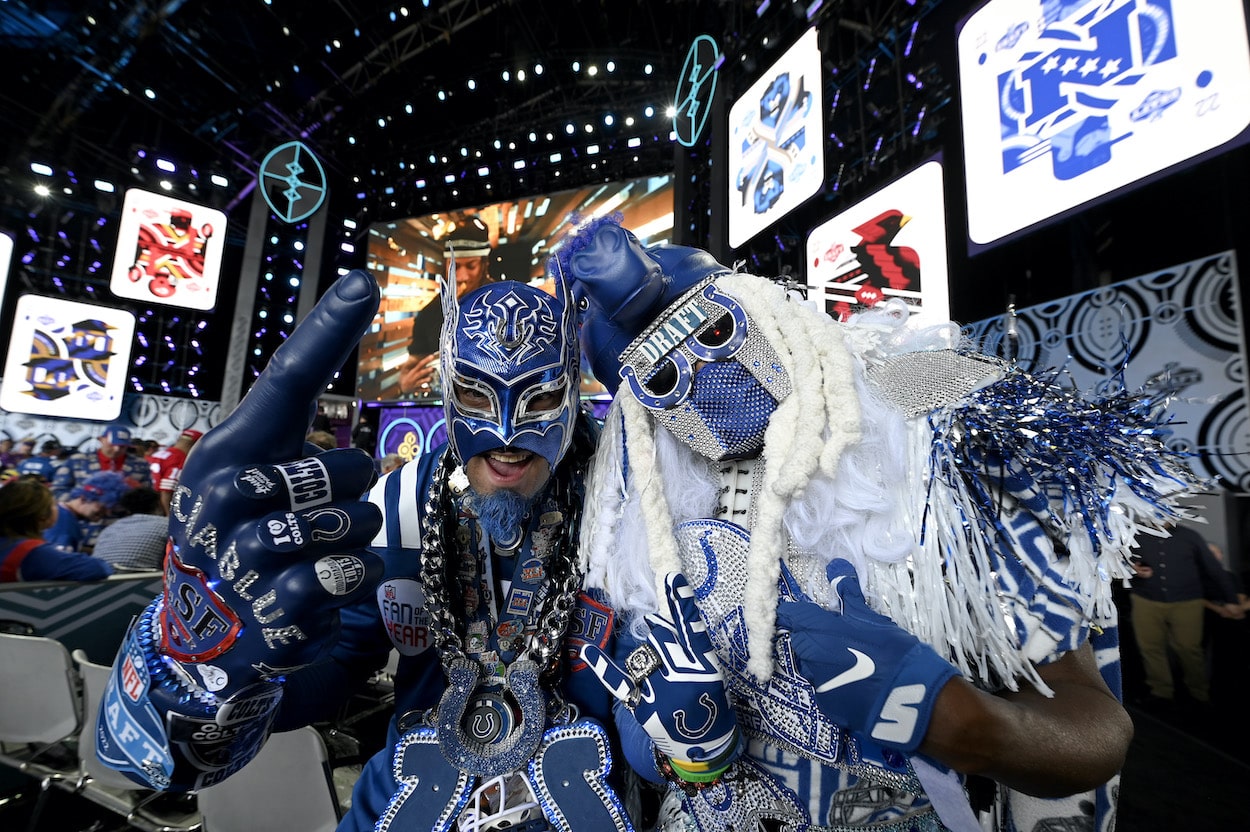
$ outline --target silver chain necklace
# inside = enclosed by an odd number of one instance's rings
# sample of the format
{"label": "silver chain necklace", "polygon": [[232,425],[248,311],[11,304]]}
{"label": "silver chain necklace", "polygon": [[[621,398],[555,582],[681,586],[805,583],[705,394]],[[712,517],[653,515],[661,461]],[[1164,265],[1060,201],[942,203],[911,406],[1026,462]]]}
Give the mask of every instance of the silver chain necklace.
{"label": "silver chain necklace", "polygon": [[[562,531],[552,546],[548,564],[555,591],[549,592],[536,616],[540,626],[508,665],[502,690],[486,690],[484,684],[490,674],[480,661],[466,654],[448,588],[446,542],[449,537],[455,545],[458,516],[448,485],[453,459],[449,448],[433,472],[425,506],[426,527],[423,535],[421,578],[436,648],[449,683],[436,711],[440,749],[450,764],[483,777],[493,777],[516,770],[532,757],[543,735],[547,719],[547,690],[562,708],[555,686],[558,681],[559,653],[583,577],[578,569],[575,545],[580,508],[574,492],[579,492],[585,462],[570,459],[563,476],[551,487],[563,516]],[[519,716],[512,725],[498,716],[519,710]],[[467,714],[471,699],[476,703],[472,714]]]}

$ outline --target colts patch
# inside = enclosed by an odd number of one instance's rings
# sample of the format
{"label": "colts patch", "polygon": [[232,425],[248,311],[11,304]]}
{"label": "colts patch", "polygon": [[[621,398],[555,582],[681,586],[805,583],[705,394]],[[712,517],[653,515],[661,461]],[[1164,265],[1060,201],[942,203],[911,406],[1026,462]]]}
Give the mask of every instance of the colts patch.
{"label": "colts patch", "polygon": [[300,460],[275,466],[281,477],[285,481],[293,510],[308,509],[331,502],[332,496],[329,475],[324,463],[315,457]]}
{"label": "colts patch", "polygon": [[171,547],[165,565],[165,588],[161,620],[162,639],[165,652],[177,660],[187,662],[204,662],[219,656],[233,645],[242,627],[240,619],[208,585],[206,573],[182,563]]}
{"label": "colts patch", "polygon": [[395,647],[401,655],[410,656],[418,655],[433,646],[433,639],[426,610],[424,593],[419,580],[408,578],[398,578],[382,582],[377,589],[377,600],[382,620]]}

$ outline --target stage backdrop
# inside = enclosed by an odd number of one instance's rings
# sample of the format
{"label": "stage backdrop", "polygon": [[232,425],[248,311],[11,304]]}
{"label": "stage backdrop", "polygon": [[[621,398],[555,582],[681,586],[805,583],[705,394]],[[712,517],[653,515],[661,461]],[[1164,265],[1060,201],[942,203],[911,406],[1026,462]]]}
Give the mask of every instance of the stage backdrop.
{"label": "stage backdrop", "polygon": [[[1103,390],[1116,383],[1116,374],[1128,355],[1123,381],[1130,391],[1145,386],[1166,392],[1172,399],[1168,408],[1175,417],[1170,445],[1194,452],[1193,468],[1235,492],[1250,492],[1250,427],[1247,423],[1246,354],[1240,310],[1236,253],[1231,250],[1018,312],[1016,358],[1024,369],[1036,371],[1066,366],[1079,390]],[[965,326],[965,333],[991,353],[1007,355],[1010,342],[1005,337],[1005,319],[1000,317]]]}
{"label": "stage backdrop", "polygon": [[[414,331],[414,318],[430,304],[438,302],[438,278],[446,268],[442,242],[455,229],[478,218],[490,229],[490,277],[543,285],[545,260],[570,226],[571,216],[584,220],[617,212],[623,215],[623,222],[646,246],[672,241],[673,191],[671,175],[608,183],[472,209],[443,212],[375,225],[369,228],[367,266],[381,285],[382,299],[377,315],[360,344],[357,396],[366,402],[413,399],[415,394],[400,389],[400,374],[415,336],[419,344],[437,345],[438,331]],[[441,388],[436,382],[416,397],[423,402],[441,401]],[[582,393],[600,393],[603,387],[583,373]]]}

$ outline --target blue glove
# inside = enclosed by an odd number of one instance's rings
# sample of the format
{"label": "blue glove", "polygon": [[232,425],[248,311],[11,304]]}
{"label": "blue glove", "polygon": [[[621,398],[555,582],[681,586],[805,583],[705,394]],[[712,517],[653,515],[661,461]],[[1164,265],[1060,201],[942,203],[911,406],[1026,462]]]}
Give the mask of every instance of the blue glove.
{"label": "blue glove", "polygon": [[813,684],[820,709],[832,721],[894,749],[913,754],[925,737],[938,692],[958,670],[924,643],[867,605],[851,563],[836,558],[826,570],[841,605],[841,612],[831,612],[809,601],[781,601],[776,615],[780,634],[787,635],[800,673]]}
{"label": "blue glove", "polygon": [[165,588],[159,616],[160,652],[184,664],[197,684],[222,699],[257,681],[274,679],[315,659],[337,627],[335,609],[358,600],[371,592],[382,571],[381,560],[364,550],[382,525],[379,509],[359,499],[376,478],[371,458],[361,449],[330,450],[306,458],[304,439],[325,384],[345,361],[375,314],[380,294],[373,278],[356,270],[338,281],[279,349],[240,405],[218,426],[206,434],[189,454],[171,505],[170,548],[165,567]]}
{"label": "blue glove", "polygon": [[631,711],[658,749],[675,762],[679,774],[706,774],[710,776],[728,766],[741,750],[736,716],[729,704],[723,676],[690,587],[679,572],[666,576],[667,613],[646,616],[651,628],[647,641],[627,656],[625,670],[593,644],[584,644],[580,654],[607,690]]}

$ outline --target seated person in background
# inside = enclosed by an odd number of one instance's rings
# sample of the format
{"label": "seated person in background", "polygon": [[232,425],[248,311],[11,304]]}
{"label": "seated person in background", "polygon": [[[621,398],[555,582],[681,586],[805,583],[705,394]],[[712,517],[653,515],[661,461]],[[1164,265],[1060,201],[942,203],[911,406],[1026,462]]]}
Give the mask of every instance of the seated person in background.
{"label": "seated person in background", "polygon": [[44,482],[50,484],[59,465],[62,446],[56,439],[45,440],[41,446],[39,454],[25,459],[18,463],[17,468],[18,473],[23,476],[36,476]]}
{"label": "seated person in background", "polygon": [[[444,318],[441,302],[437,297],[417,312],[413,320],[412,336],[408,348],[409,357],[400,369],[400,388],[402,393],[418,396],[441,395],[437,382],[439,340]],[[494,280],[489,273],[491,248],[489,227],[479,217],[470,217],[464,224],[450,232],[444,243],[444,255],[449,262],[454,259],[456,268],[457,299],[461,299],[468,293]]]}
{"label": "seated person in background", "polygon": [[0,487],[0,583],[23,581],[69,580],[91,581],[103,579],[114,572],[109,564],[82,553],[61,551],[43,540],[42,533],[53,525],[58,514],[57,504],[49,488],[37,479],[23,478]]}
{"label": "seated person in background", "polygon": [[397,453],[387,453],[381,460],[381,473],[384,475],[398,468],[404,463],[404,459]]}
{"label": "seated person in background", "polygon": [[97,539],[92,553],[95,558],[109,563],[119,571],[141,571],[160,570],[163,564],[168,536],[168,519],[163,508],[161,494],[148,486],[130,489],[118,500],[116,511],[122,516],[104,528]]}
{"label": "seated person in background", "polygon": [[99,472],[90,476],[72,489],[66,499],[60,501],[58,514],[55,522],[43,536],[45,541],[55,547],[67,552],[78,551],[90,553],[109,513],[123,494],[129,487],[121,474],[114,472]]}
{"label": "seated person in background", "polygon": [[67,459],[62,460],[53,477],[52,489],[58,499],[64,500],[75,487],[94,474],[103,471],[121,473],[133,486],[150,484],[148,462],[131,450],[132,437],[129,428],[117,425],[110,425],[103,429],[98,437],[98,446],[96,450],[73,454]]}
{"label": "seated person in background", "polygon": [[19,443],[15,443],[11,438],[5,437],[0,440],[0,468],[16,468],[18,464],[30,454],[33,448],[33,440],[26,439]]}

